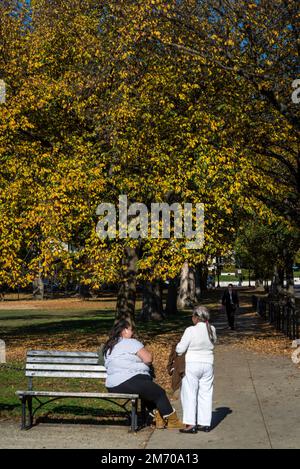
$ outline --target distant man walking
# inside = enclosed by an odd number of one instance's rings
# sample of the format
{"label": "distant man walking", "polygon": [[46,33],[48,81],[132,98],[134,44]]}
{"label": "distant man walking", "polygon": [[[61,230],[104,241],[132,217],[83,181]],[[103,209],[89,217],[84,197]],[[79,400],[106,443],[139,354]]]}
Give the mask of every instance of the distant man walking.
{"label": "distant man walking", "polygon": [[237,292],[233,289],[233,285],[229,284],[227,289],[224,292],[222,299],[222,305],[225,305],[228,321],[229,326],[233,331],[235,328],[235,313],[237,309],[239,306],[239,300]]}

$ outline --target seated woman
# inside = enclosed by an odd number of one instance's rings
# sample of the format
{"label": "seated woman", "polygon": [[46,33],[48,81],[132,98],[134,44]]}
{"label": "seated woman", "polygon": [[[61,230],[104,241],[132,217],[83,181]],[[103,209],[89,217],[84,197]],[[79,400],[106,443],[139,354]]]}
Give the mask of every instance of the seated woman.
{"label": "seated woman", "polygon": [[169,401],[165,391],[159,385],[152,381],[150,374],[150,367],[152,363],[152,354],[146,349],[142,343],[133,338],[133,329],[130,323],[126,320],[122,319],[115,324],[110,333],[108,341],[105,344],[103,350],[105,365],[107,372],[106,386],[109,392],[124,393],[136,393],[144,400],[145,404],[151,415],[155,416],[156,424],[156,428],[182,428],[183,424],[178,419],[175,411]]}

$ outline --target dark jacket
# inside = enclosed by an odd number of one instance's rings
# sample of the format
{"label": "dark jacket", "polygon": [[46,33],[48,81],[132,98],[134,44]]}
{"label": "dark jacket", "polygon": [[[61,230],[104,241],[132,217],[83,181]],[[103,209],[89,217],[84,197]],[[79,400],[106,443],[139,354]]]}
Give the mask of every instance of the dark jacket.
{"label": "dark jacket", "polygon": [[180,387],[183,376],[184,378],[185,372],[185,354],[183,354],[179,356],[176,354],[176,345],[175,343],[172,347],[169,357],[167,366],[167,370],[170,376],[172,376],[172,384],[171,382],[173,392],[174,392]]}
{"label": "dark jacket", "polygon": [[227,288],[224,292],[222,299],[222,304],[229,308],[232,304],[236,306],[234,307],[239,307],[239,300],[237,292],[234,290],[232,290],[232,303],[231,302],[229,291]]}

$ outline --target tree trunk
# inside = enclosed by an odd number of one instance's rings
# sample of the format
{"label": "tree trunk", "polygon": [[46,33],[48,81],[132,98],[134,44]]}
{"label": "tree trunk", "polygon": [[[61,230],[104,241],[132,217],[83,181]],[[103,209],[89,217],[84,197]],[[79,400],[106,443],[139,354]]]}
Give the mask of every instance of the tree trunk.
{"label": "tree trunk", "polygon": [[165,312],[166,315],[171,315],[176,314],[178,313],[177,304],[177,296],[178,282],[178,278],[174,278],[176,279],[170,279],[168,287],[167,298]]}
{"label": "tree trunk", "polygon": [[287,252],[287,254],[285,258],[285,262],[286,280],[286,288],[288,296],[292,303],[295,304],[295,298],[294,277],[294,270],[293,272],[294,257],[292,253],[291,252]]}
{"label": "tree trunk", "polygon": [[195,274],[195,268],[189,266],[187,261],[185,261],[181,271],[180,279],[180,283],[177,301],[177,307],[179,310],[188,307],[193,306],[196,302]]}
{"label": "tree trunk", "polygon": [[278,268],[278,272],[279,284],[280,290],[284,289],[284,276],[285,272],[284,267],[280,267]]}
{"label": "tree trunk", "polygon": [[43,300],[44,298],[44,286],[42,278],[39,276],[33,280],[33,299],[39,300]]}
{"label": "tree trunk", "polygon": [[206,263],[203,262],[199,265],[201,266],[200,273],[200,284],[201,294],[203,297],[203,293],[208,291],[207,287],[208,273],[208,268]]}
{"label": "tree trunk", "polygon": [[282,291],[283,284],[282,273],[279,268],[277,262],[274,266],[273,277],[272,279],[271,290],[273,296],[279,296]]}
{"label": "tree trunk", "polygon": [[120,284],[118,293],[117,300],[116,320],[122,319],[126,319],[134,324],[135,314],[136,288],[137,262],[138,258],[135,248],[127,247],[126,246],[122,263],[125,268],[124,276]]}
{"label": "tree trunk", "polygon": [[195,272],[195,282],[196,286],[195,297],[195,302],[200,301],[203,296],[203,295],[208,289],[207,285],[208,279],[208,268],[206,262],[200,262],[200,263],[196,265]]}
{"label": "tree trunk", "polygon": [[195,268],[195,297],[198,302],[201,300],[201,296],[202,292],[201,287],[201,264],[197,264]]}
{"label": "tree trunk", "polygon": [[192,305],[196,304],[196,289],[195,272],[195,268],[193,267],[189,267],[188,281],[188,285],[189,303]]}
{"label": "tree trunk", "polygon": [[90,290],[89,286],[81,283],[79,285],[79,295],[83,300],[87,300],[91,297]]}
{"label": "tree trunk", "polygon": [[184,308],[187,306],[188,300],[188,295],[189,275],[189,266],[187,261],[185,261],[183,266],[181,270],[180,278],[180,282],[178,295],[177,302],[177,307],[179,310]]}
{"label": "tree trunk", "polygon": [[33,299],[39,300],[43,300],[44,298],[44,283],[42,277],[42,273],[41,264],[39,261],[39,271],[38,275],[33,281]]}
{"label": "tree trunk", "polygon": [[162,318],[164,314],[163,309],[163,293],[162,282],[159,280],[155,280],[153,283],[153,295],[154,295],[156,311],[155,314],[157,314],[157,319],[161,319]]}
{"label": "tree trunk", "polygon": [[140,315],[140,319],[144,321],[155,320],[162,320],[163,316],[162,289],[160,280],[156,280],[153,282],[148,281],[144,283],[143,294],[143,301],[142,310]]}

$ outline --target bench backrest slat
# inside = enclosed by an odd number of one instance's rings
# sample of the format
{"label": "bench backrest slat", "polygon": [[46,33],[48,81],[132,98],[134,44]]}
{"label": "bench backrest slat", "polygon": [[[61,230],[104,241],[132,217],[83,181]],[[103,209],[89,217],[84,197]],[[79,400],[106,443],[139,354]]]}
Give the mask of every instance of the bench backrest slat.
{"label": "bench backrest slat", "polygon": [[30,357],[27,359],[27,363],[51,363],[80,364],[95,365],[99,362],[97,358],[79,358],[81,357],[76,358],[74,357],[70,358],[66,357],[67,358],[49,357]]}
{"label": "bench backrest slat", "polygon": [[80,365],[58,364],[35,364],[27,363],[26,368],[26,370],[40,370],[40,371],[44,370],[65,371],[90,371],[105,372],[106,374],[106,370],[104,366],[98,365]]}
{"label": "bench backrest slat", "polygon": [[26,377],[52,377],[52,378],[56,377],[67,378],[95,378],[102,379],[106,377],[106,373],[100,372],[85,372],[73,371],[75,372],[67,371],[63,372],[55,371],[42,371],[30,370],[25,372]]}
{"label": "bench backrest slat", "polygon": [[27,354],[26,368],[25,375],[31,378],[35,377],[66,378],[93,378],[104,379],[107,375],[105,367],[98,364],[98,356],[97,352],[72,352],[48,350],[35,351],[29,350]]}
{"label": "bench backrest slat", "polygon": [[98,356],[97,352],[75,352],[44,350],[29,350],[27,353],[27,357],[34,356],[53,356],[53,357],[57,356],[57,357],[61,356],[72,357],[76,357],[89,358],[89,357],[93,358],[97,358]]}

